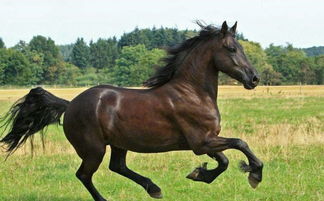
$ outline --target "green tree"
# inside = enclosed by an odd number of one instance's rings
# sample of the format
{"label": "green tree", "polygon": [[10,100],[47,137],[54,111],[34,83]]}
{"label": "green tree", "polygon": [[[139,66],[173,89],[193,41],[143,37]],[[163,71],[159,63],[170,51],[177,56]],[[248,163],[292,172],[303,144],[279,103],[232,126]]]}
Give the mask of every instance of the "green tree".
{"label": "green tree", "polygon": [[0,48],[5,48],[5,44],[2,39],[1,37],[0,39]]}
{"label": "green tree", "polygon": [[236,33],[236,39],[239,40],[244,41],[248,41],[248,39],[244,37],[246,36],[243,35],[243,33]]}
{"label": "green tree", "polygon": [[81,68],[85,68],[88,66],[89,62],[90,51],[88,45],[85,43],[83,38],[78,38],[76,42],[73,47],[71,57],[71,62],[75,65]]}
{"label": "green tree", "polygon": [[30,85],[37,84],[39,80],[37,76],[41,70],[37,67],[39,66],[31,65],[29,62],[26,56],[20,52],[12,49],[0,49],[0,71],[2,71],[1,82],[2,84],[21,85]]}
{"label": "green tree", "polygon": [[275,71],[271,65],[265,65],[261,73],[261,83],[265,85],[280,85],[281,83],[281,74]]}
{"label": "green tree", "polygon": [[314,64],[315,64],[314,68],[315,76],[315,84],[324,84],[324,55],[319,55],[321,56],[316,56],[314,59]]}
{"label": "green tree", "polygon": [[168,40],[167,32],[162,26],[161,28],[157,30],[153,33],[154,35],[155,43],[155,47],[160,48],[161,48],[165,47],[168,42],[167,40]]}
{"label": "green tree", "polygon": [[89,67],[82,70],[82,74],[80,75],[76,78],[77,80],[78,85],[85,86],[97,85],[99,82],[99,77],[98,79],[99,74],[95,72],[98,70],[92,67]]}
{"label": "green tree", "polygon": [[59,84],[70,85],[77,85],[77,78],[80,74],[80,69],[72,64],[64,62],[64,68],[59,77],[58,82]]}
{"label": "green tree", "polygon": [[150,39],[152,39],[152,38],[149,34],[149,29],[144,29],[140,30],[137,26],[132,32],[128,33],[124,33],[121,37],[119,41],[119,45],[120,47],[129,46],[134,46],[139,44],[143,44],[147,46],[151,45],[150,44]]}
{"label": "green tree", "polygon": [[16,50],[24,54],[29,51],[30,51],[30,49],[28,45],[25,41],[20,40],[12,49]]}
{"label": "green tree", "polygon": [[130,69],[130,76],[129,78],[130,86],[141,86],[143,82],[144,81],[148,79],[154,72],[155,68],[153,67],[161,66],[161,61],[160,63],[161,58],[165,57],[165,51],[156,48],[149,51],[147,51],[142,55],[140,57],[137,63],[134,64]]}
{"label": "green tree", "polygon": [[77,78],[80,74],[80,69],[72,64],[67,63],[62,61],[61,61],[54,65],[49,67],[48,70],[46,83],[48,84],[52,84],[71,85],[76,85],[77,83]]}
{"label": "green tree", "polygon": [[119,86],[131,86],[132,84],[129,79],[131,75],[131,68],[138,63],[141,56],[142,55],[146,54],[147,51],[144,45],[139,45],[135,46],[127,46],[122,49],[120,56],[116,61],[116,65],[114,66],[113,73],[115,79],[113,83]]}
{"label": "green tree", "polygon": [[113,84],[121,86],[137,86],[141,85],[143,81],[149,77],[152,74],[154,65],[158,65],[160,60],[165,54],[163,50],[155,49],[150,51],[146,49],[144,45],[139,45],[135,46],[124,47],[121,52],[120,57],[116,60],[116,64],[113,69],[112,75],[113,81],[112,79]]}
{"label": "green tree", "polygon": [[58,46],[60,53],[62,56],[64,61],[69,62],[71,62],[71,56],[74,44],[69,44],[65,45],[60,45]]}
{"label": "green tree", "polygon": [[178,29],[174,28],[166,28],[160,27],[162,28],[157,29],[154,27],[151,29],[141,29],[135,28],[132,32],[123,34],[118,43],[119,47],[130,46],[134,46],[140,44],[144,44],[146,48],[150,50],[156,48],[166,47],[169,46],[173,46],[183,41],[184,40],[197,34],[197,32],[195,31],[179,31]]}
{"label": "green tree", "polygon": [[4,73],[6,65],[6,64],[3,62],[7,60],[6,57],[6,51],[4,49],[0,49],[0,85],[6,84],[5,83],[5,75]]}
{"label": "green tree", "polygon": [[23,41],[19,41],[12,49],[22,53],[28,59],[31,66],[32,67],[36,82],[33,84],[40,84],[43,82],[45,73],[44,72],[47,68],[44,64],[44,55],[42,52],[38,52],[34,50],[32,51],[31,52],[30,48],[27,43]]}
{"label": "green tree", "polygon": [[59,50],[54,41],[50,38],[46,38],[43,36],[38,35],[33,37],[29,44],[30,51],[35,51],[41,54],[43,54],[44,62],[44,66],[46,67],[51,66],[56,64],[60,58],[59,57]]}
{"label": "green tree", "polygon": [[106,39],[108,40],[102,39],[98,39],[96,43],[90,42],[90,65],[98,69],[107,68],[111,68],[115,65],[115,61],[118,57],[119,53],[119,50],[116,38],[111,38],[113,39]]}
{"label": "green tree", "polygon": [[290,44],[289,44],[285,47],[279,46],[275,46],[272,44],[265,50],[268,56],[268,62],[272,65],[274,70],[278,72],[282,75],[282,82],[285,84],[296,84],[301,81],[300,70],[302,67],[301,65],[303,61],[306,57],[305,53],[301,50],[295,48]]}
{"label": "green tree", "polygon": [[314,59],[309,57],[307,57],[302,60],[301,61],[299,67],[299,82],[303,84],[314,84],[315,82],[315,74],[314,67],[315,69]]}
{"label": "green tree", "polygon": [[303,50],[307,55],[308,56],[315,56],[324,55],[324,46],[320,46],[316,47],[315,46],[313,47],[300,49]]}

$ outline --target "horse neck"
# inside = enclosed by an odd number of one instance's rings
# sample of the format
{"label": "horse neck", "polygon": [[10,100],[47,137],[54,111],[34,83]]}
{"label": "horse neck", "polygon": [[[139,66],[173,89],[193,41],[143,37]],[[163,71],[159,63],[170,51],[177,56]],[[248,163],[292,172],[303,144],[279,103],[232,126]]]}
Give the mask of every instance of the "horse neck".
{"label": "horse neck", "polygon": [[180,62],[180,66],[178,67],[178,71],[174,77],[169,84],[174,84],[179,86],[188,90],[192,93],[196,93],[199,97],[205,97],[207,94],[211,99],[216,101],[218,88],[218,73],[219,73],[214,65],[213,58],[212,56],[213,52],[211,48],[207,48],[208,43],[192,50],[186,55],[184,61]]}

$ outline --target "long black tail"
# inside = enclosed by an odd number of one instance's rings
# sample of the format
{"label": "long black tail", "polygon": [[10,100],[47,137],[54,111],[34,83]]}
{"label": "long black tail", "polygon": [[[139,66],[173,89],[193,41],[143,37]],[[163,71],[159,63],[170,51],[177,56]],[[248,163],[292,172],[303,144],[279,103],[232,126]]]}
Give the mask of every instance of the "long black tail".
{"label": "long black tail", "polygon": [[0,128],[3,129],[2,134],[9,132],[0,141],[2,143],[6,145],[6,151],[9,152],[9,155],[26,142],[28,138],[37,132],[43,130],[47,125],[60,122],[60,118],[67,108],[69,101],[59,98],[55,96],[49,92],[40,87],[36,87],[38,88],[31,89],[29,93],[25,96],[17,101],[10,109],[6,115],[0,119]]}

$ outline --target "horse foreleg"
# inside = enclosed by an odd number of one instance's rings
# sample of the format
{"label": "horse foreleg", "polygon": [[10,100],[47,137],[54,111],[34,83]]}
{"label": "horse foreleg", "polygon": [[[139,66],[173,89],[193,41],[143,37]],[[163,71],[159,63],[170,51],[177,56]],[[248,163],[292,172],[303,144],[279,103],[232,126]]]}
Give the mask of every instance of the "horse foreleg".
{"label": "horse foreleg", "polygon": [[133,171],[129,169],[126,165],[126,158],[127,150],[125,150],[112,146],[111,147],[111,157],[109,167],[109,169],[115,172],[132,180],[143,187],[148,193],[151,197],[156,198],[162,198],[162,196],[161,189],[148,178],[144,177]]}
{"label": "horse foreleg", "polygon": [[216,136],[210,136],[206,138],[204,142],[194,147],[193,151],[197,154],[206,154],[204,153],[211,154],[221,152],[227,149],[235,149],[239,150],[244,153],[247,158],[248,158],[249,164],[249,165],[245,164],[245,162],[241,162],[241,169],[246,172],[249,172],[249,177],[248,177],[250,185],[254,188],[256,188],[258,184],[262,181],[262,174],[263,164],[253,153],[250,149],[247,143],[241,140],[242,139],[232,138],[227,138]]}
{"label": "horse foreleg", "polygon": [[218,166],[215,169],[207,170],[207,163],[203,163],[205,164],[201,167],[198,167],[191,173],[186,177],[189,179],[191,179],[195,181],[200,181],[204,182],[209,183],[213,182],[217,177],[227,169],[229,161],[228,160],[226,156],[221,152],[215,152],[217,153],[209,154],[207,155],[212,158],[218,162]]}

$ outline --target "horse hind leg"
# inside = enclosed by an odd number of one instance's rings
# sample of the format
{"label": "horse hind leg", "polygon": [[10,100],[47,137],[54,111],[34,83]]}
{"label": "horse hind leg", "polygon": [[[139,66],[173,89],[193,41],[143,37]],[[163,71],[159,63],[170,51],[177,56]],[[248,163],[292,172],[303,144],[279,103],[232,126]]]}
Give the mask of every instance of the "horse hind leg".
{"label": "horse hind leg", "polygon": [[115,172],[132,180],[143,187],[151,197],[156,198],[162,198],[162,196],[161,189],[148,178],[144,177],[133,171],[129,169],[126,165],[126,158],[127,150],[125,150],[112,146],[111,147],[111,157],[109,167],[109,169]]}
{"label": "horse hind leg", "polygon": [[92,196],[95,201],[107,201],[100,194],[95,187],[92,182],[92,177],[93,175],[97,170],[102,160],[105,153],[105,148],[101,149],[91,149],[93,150],[88,152],[87,156],[81,158],[83,159],[82,163],[80,167],[76,173],[77,178],[80,180]]}

